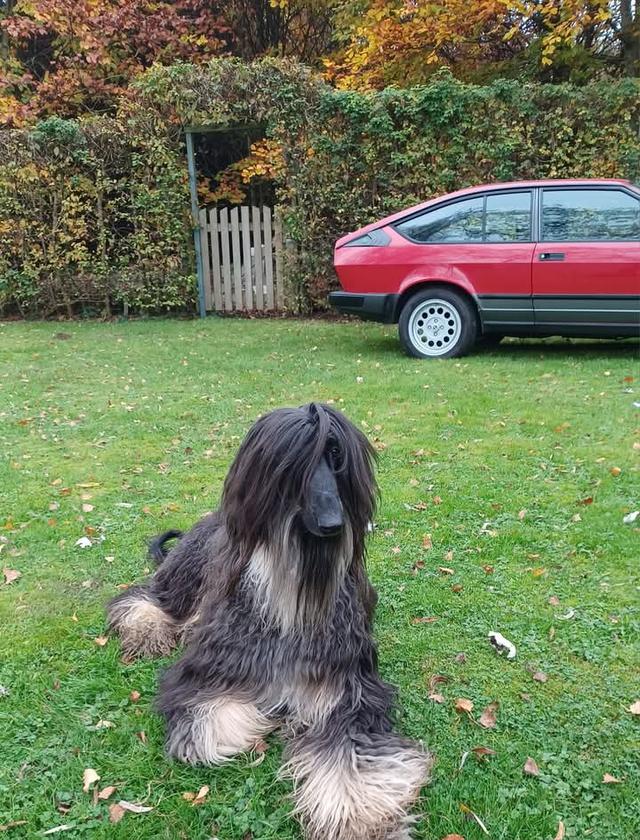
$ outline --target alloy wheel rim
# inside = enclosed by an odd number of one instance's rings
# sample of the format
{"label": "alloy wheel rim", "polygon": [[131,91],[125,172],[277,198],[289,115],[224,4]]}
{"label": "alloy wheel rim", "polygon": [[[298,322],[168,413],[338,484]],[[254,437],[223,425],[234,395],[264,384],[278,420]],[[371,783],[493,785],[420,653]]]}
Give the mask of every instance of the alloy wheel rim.
{"label": "alloy wheel rim", "polygon": [[415,308],[409,320],[408,331],[411,340],[415,348],[425,355],[438,356],[445,354],[455,346],[460,338],[462,330],[462,322],[458,310],[449,302],[435,298],[427,301]]}

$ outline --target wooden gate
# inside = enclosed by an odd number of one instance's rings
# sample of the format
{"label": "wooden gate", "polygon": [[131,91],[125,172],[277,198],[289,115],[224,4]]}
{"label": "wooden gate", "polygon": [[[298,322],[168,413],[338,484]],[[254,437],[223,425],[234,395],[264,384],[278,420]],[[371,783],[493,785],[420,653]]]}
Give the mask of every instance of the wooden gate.
{"label": "wooden gate", "polygon": [[282,257],[283,244],[281,220],[277,212],[273,213],[269,206],[257,207],[242,206],[232,208],[199,210],[200,239],[203,269],[205,307],[207,311],[225,312],[240,311],[268,311],[284,309]]}

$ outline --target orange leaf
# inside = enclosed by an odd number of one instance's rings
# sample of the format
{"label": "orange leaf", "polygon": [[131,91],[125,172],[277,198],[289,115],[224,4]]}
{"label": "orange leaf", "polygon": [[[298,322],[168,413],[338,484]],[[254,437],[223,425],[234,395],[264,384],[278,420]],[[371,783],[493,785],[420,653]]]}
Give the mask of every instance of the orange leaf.
{"label": "orange leaf", "polygon": [[479,719],[479,724],[485,728],[495,728],[496,724],[496,715],[499,704],[496,700],[488,705],[483,711]]}
{"label": "orange leaf", "polygon": [[537,764],[533,758],[528,757],[525,763],[523,768],[523,772],[528,775],[539,776],[539,768]]}
{"label": "orange leaf", "polygon": [[459,712],[471,713],[474,707],[473,701],[465,698],[457,698],[455,701],[455,710]]}
{"label": "orange leaf", "polygon": [[605,784],[622,784],[622,780],[619,779],[608,773],[604,773],[602,781]]}

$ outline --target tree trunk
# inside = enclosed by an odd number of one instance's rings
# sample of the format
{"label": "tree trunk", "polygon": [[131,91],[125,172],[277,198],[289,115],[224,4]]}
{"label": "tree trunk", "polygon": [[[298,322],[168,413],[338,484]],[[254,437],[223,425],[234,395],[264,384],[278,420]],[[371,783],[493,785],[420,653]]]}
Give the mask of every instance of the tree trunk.
{"label": "tree trunk", "polygon": [[[9,57],[9,34],[4,28],[0,32],[0,61],[6,62]],[[4,13],[2,14],[2,18],[7,18],[12,14],[15,3],[15,0],[5,0],[5,4]]]}
{"label": "tree trunk", "polygon": [[621,24],[619,36],[622,46],[622,55],[624,71],[627,76],[640,77],[640,2],[632,0],[621,0],[620,6]]}

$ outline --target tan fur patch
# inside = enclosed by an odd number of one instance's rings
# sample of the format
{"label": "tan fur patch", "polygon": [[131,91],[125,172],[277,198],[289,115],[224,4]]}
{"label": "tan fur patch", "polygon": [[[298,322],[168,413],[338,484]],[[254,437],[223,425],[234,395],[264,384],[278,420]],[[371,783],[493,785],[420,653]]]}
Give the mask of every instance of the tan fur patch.
{"label": "tan fur patch", "polygon": [[167,656],[177,644],[177,626],[163,610],[142,593],[137,592],[128,597],[124,597],[113,602],[108,609],[108,625],[119,634],[121,640],[124,658]]}
{"label": "tan fur patch", "polygon": [[257,742],[275,728],[277,722],[261,713],[253,703],[226,698],[218,698],[211,701],[201,703],[193,707],[186,726],[184,720],[179,723],[175,732],[170,732],[168,741],[170,753],[190,763],[210,765],[223,764],[239,753],[251,750]]}
{"label": "tan fur patch", "polygon": [[328,754],[323,751],[295,753],[283,770],[294,779],[296,810],[311,840],[402,840],[409,837],[410,818],[406,813],[417,797],[422,786],[427,780],[432,761],[430,756],[418,748],[399,746],[393,752],[377,751],[370,754],[350,748],[339,751],[330,748]]}

